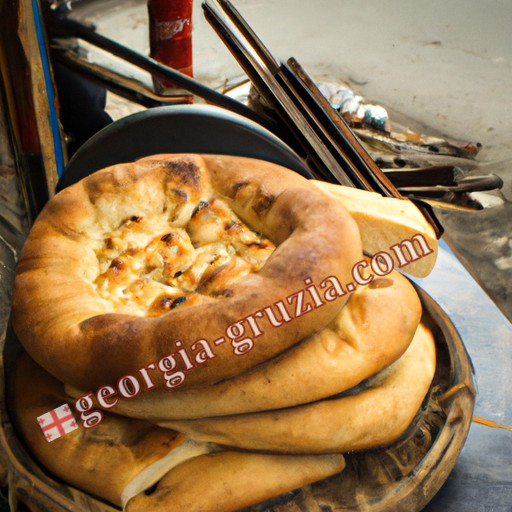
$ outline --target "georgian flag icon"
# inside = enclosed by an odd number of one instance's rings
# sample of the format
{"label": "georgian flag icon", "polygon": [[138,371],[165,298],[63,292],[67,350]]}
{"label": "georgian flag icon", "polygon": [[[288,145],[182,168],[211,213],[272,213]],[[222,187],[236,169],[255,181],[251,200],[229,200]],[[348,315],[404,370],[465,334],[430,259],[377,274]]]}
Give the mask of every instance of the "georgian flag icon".
{"label": "georgian flag icon", "polygon": [[78,428],[78,426],[68,404],[64,404],[59,407],[48,412],[38,417],[37,420],[48,442],[50,442]]}

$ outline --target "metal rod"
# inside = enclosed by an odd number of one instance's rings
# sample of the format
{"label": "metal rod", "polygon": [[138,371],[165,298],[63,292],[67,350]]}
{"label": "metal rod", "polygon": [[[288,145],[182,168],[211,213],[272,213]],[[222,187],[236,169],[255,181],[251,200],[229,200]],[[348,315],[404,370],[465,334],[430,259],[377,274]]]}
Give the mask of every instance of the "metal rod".
{"label": "metal rod", "polygon": [[260,55],[258,48],[254,49],[231,20],[216,2],[208,2],[202,3],[206,18],[232,53],[249,77],[262,96],[268,101],[287,126],[301,146],[312,164],[317,168],[312,171],[320,173],[319,178],[329,178],[348,186],[354,186],[345,171],[321,138],[311,125],[309,121],[280,82],[267,66],[267,54]]}
{"label": "metal rod", "polygon": [[185,102],[185,98],[189,95],[161,95],[155,92],[152,88],[148,87],[141,82],[135,79],[129,78],[110,69],[104,67],[98,64],[87,61],[81,57],[73,50],[55,50],[53,54],[53,58],[69,68],[77,71],[85,75],[90,79],[100,84],[109,90],[133,102],[148,108],[164,105],[181,104]]}
{"label": "metal rod", "polygon": [[329,133],[339,147],[347,154],[360,178],[370,184],[370,189],[386,196],[399,198],[403,198],[391,181],[386,176],[371,157],[341,116],[335,111],[306,72],[294,58],[290,58],[287,62],[289,67],[283,66],[283,70],[291,77],[297,80],[296,87],[303,85],[302,99],[313,107],[316,115],[319,119],[324,130]]}
{"label": "metal rod", "polygon": [[93,29],[74,20],[67,18],[62,18],[54,22],[51,26],[55,34],[80,38],[156,76],[170,81],[192,93],[214,104],[253,120],[270,130],[275,129],[275,122],[256,113],[243,104],[208,87],[194,79],[137,52],[98,33]]}
{"label": "metal rod", "polygon": [[280,64],[278,62],[273,56],[268,49],[242,16],[229,0],[218,0],[219,4],[223,9],[229,18],[252,47],[257,50],[259,56],[271,74],[274,74],[278,72]]}

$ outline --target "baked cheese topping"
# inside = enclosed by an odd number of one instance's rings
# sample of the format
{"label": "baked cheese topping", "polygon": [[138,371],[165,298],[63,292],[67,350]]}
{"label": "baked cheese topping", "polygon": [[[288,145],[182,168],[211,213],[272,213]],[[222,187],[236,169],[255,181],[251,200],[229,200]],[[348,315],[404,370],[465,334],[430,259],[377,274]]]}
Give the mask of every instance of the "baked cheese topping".
{"label": "baked cheese topping", "polygon": [[176,307],[201,303],[223,294],[227,288],[246,275],[260,270],[276,247],[271,242],[252,230],[240,220],[226,203],[220,199],[216,198],[207,201],[201,201],[196,207],[187,223],[181,226],[169,221],[167,215],[135,216],[123,221],[115,231],[106,234],[96,250],[100,270],[95,282],[98,294],[112,306],[115,312],[148,316],[155,316],[163,314]]}

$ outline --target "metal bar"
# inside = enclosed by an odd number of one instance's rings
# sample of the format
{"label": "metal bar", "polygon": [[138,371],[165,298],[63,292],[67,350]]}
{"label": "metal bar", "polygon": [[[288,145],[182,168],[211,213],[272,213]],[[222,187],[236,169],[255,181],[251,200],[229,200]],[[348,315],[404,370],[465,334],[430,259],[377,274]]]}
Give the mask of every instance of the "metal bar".
{"label": "metal bar", "polygon": [[[279,66],[277,73],[275,60],[240,15],[232,6],[228,0],[206,0],[202,5],[208,20],[251,79],[255,86],[286,123],[290,130],[300,142],[309,159],[320,164],[320,171],[342,184],[379,192],[385,196],[405,199],[384,174],[366,151],[347,125],[343,125],[332,113],[333,109],[328,105],[327,113],[323,107],[327,101],[319,92],[317,88],[305,73],[295,80],[296,75],[301,69],[293,58],[288,61],[289,73],[285,70],[285,66]],[[415,204],[434,228],[438,237],[442,235],[443,229],[429,204],[416,200]],[[324,129],[322,124],[327,118],[333,127],[330,133]],[[290,81],[292,77],[295,82],[302,81],[301,88],[295,90]],[[302,95],[305,90],[309,91],[307,97],[316,99],[307,103]]]}
{"label": "metal bar", "polygon": [[53,54],[53,58],[67,67],[75,70],[85,75],[90,79],[100,84],[109,90],[133,102],[149,108],[164,105],[180,104],[184,103],[188,95],[161,95],[137,80],[129,78],[112,70],[95,63],[92,63],[80,57],[77,53],[72,50],[56,50]]}
{"label": "metal bar", "polygon": [[341,166],[308,121],[279,81],[267,67],[266,56],[260,56],[259,52],[252,47],[235,25],[215,3],[208,1],[202,4],[206,18],[232,53],[249,77],[262,96],[269,102],[286,124],[316,168],[316,174],[320,173],[320,178],[330,177],[348,186],[354,186]]}
{"label": "metal bar", "polygon": [[296,80],[294,85],[298,90],[302,84],[301,96],[303,101],[311,105],[324,130],[331,135],[337,145],[347,154],[358,174],[360,179],[370,184],[370,189],[389,197],[403,198],[399,192],[374,161],[341,116],[335,111],[306,72],[294,58],[287,60],[288,67],[283,65],[283,69],[292,80]]}
{"label": "metal bar", "polygon": [[222,94],[190,77],[141,54],[98,33],[93,29],[74,20],[67,18],[54,21],[51,26],[55,35],[75,37],[82,39],[156,76],[170,81],[192,93],[214,104],[248,118],[271,130],[275,129],[275,122],[256,113],[240,102]]}
{"label": "metal bar", "polygon": [[[327,146],[346,174],[353,185],[366,190],[377,190],[385,195],[397,197],[400,195],[360,144],[356,148],[345,140],[344,133],[350,131],[349,126],[344,126],[344,132],[340,130],[337,120],[332,120],[337,114],[319,92],[316,95],[316,86],[294,59],[288,61],[290,67],[280,66],[264,44],[229,0],[217,0],[220,7],[254,50],[269,72],[276,77],[285,91],[292,99],[296,107],[308,122],[321,140]],[[337,176],[338,181],[346,184],[346,177]],[[356,138],[351,133],[352,139]],[[379,176],[373,176],[378,172]]]}
{"label": "metal bar", "polygon": [[[353,159],[349,157],[344,149],[326,128],[315,112],[314,104],[310,101],[304,101],[304,94],[301,90],[301,84],[297,85],[295,77],[282,65],[276,77],[288,95],[294,102],[298,111],[302,114],[308,123],[315,132],[322,144],[331,153],[345,173],[347,178],[347,182],[358,188],[365,190],[375,190],[375,189],[357,167]],[[334,172],[331,172],[340,183],[345,184]],[[313,151],[319,151],[317,146]]]}
{"label": "metal bar", "polygon": [[229,0],[218,0],[219,4],[230,19],[247,41],[256,51],[262,61],[268,69],[270,73],[274,74],[278,72],[280,65],[250,26]]}

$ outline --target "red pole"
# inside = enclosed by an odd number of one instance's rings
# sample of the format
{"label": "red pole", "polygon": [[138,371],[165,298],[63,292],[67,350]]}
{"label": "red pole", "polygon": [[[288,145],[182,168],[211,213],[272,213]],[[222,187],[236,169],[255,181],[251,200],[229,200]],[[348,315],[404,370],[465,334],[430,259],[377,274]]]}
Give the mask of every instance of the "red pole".
{"label": "red pole", "polygon": [[[150,51],[150,57],[189,76],[193,77],[192,46],[192,20],[193,0],[147,0],[149,19]],[[168,81],[155,79],[155,86],[159,92],[163,92],[167,89],[176,89],[175,85]]]}

